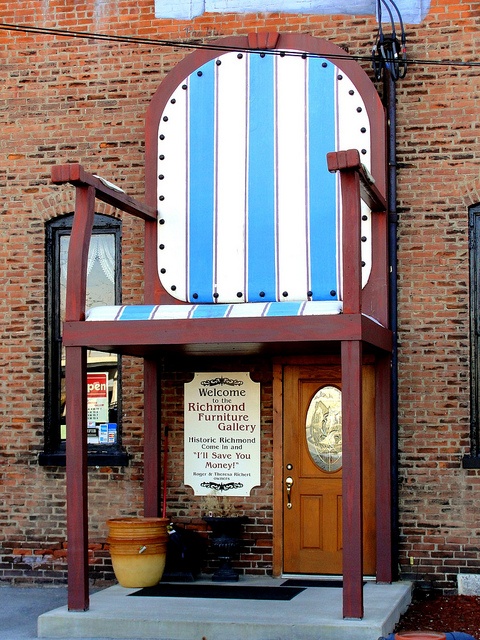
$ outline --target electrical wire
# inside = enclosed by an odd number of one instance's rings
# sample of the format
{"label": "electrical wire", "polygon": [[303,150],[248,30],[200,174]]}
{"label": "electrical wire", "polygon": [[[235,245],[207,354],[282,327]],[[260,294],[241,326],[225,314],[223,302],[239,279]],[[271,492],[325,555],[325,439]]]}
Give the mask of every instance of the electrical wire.
{"label": "electrical wire", "polygon": [[318,54],[307,52],[271,49],[256,49],[229,46],[216,42],[203,42],[199,40],[184,40],[178,41],[151,39],[134,36],[121,36],[117,35],[75,31],[41,27],[17,25],[0,23],[0,30],[8,30],[45,35],[52,35],[62,37],[88,39],[118,42],[126,44],[138,44],[152,46],[158,46],[176,48],[201,49],[224,52],[248,52],[257,51],[266,55],[272,55],[309,58],[313,57],[320,58],[366,61],[370,61],[370,56],[343,54]]}
{"label": "electrical wire", "polygon": [[[394,0],[388,0],[395,10],[399,21],[401,33],[400,45],[400,49],[398,52],[401,56],[401,60],[397,62],[398,69],[397,72],[398,78],[404,78],[406,74],[407,70],[406,40],[406,34],[402,17],[397,5]],[[392,17],[393,33],[395,33],[394,28],[394,21]],[[381,0],[384,2],[386,0]]]}
{"label": "electrical wire", "polygon": [[[143,45],[155,47],[157,46],[173,48],[201,49],[224,52],[237,51],[251,52],[256,51],[268,55],[293,56],[300,56],[304,58],[327,58],[333,60],[351,60],[372,62],[372,55],[346,54],[317,54],[309,52],[283,51],[268,49],[254,49],[228,46],[215,42],[203,42],[199,40],[172,40],[152,39],[134,36],[124,36],[91,32],[83,32],[27,25],[20,25],[4,23],[0,23],[0,30],[47,35],[58,37],[75,38]],[[416,58],[408,59],[405,52],[404,64],[412,65],[458,67],[462,68],[469,67],[480,67],[480,61],[472,61],[445,59],[437,60]],[[402,44],[403,51],[405,51],[404,44]],[[389,0],[393,4],[393,0]]]}
{"label": "electrical wire", "polygon": [[[377,36],[376,40],[372,49],[372,64],[376,80],[381,80],[384,69],[388,70],[394,81],[405,77],[407,70],[406,41],[406,36],[403,22],[400,11],[393,0],[377,0],[377,19],[379,24]],[[387,11],[390,19],[391,34],[387,36],[383,32],[382,7],[382,3]],[[400,41],[397,37],[395,25],[395,19],[391,7],[394,9],[399,23],[401,32]]]}

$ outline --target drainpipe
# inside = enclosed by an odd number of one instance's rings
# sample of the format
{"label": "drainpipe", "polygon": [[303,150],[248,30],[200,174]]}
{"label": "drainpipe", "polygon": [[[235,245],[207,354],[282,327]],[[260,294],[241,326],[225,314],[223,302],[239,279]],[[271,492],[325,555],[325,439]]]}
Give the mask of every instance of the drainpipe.
{"label": "drainpipe", "polygon": [[393,336],[392,366],[391,405],[391,425],[392,429],[391,450],[392,515],[392,573],[394,578],[398,578],[399,534],[398,479],[398,376],[397,299],[398,295],[397,274],[397,229],[398,223],[397,206],[397,175],[396,152],[396,83],[387,63],[384,69],[384,94],[386,98],[386,102],[388,129],[388,210],[389,214],[388,227],[389,277],[389,304],[390,326]]}

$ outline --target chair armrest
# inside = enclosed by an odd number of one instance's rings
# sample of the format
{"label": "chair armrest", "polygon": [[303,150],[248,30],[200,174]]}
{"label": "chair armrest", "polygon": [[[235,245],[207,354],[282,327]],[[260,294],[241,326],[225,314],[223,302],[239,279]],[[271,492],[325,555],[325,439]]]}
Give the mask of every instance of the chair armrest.
{"label": "chair armrest", "polygon": [[65,321],[85,320],[88,254],[94,221],[96,198],[119,209],[142,219],[146,222],[146,226],[155,226],[156,218],[156,210],[128,196],[114,185],[96,176],[85,171],[81,165],[73,164],[59,165],[52,168],[51,177],[54,184],[70,183],[76,187],[75,211],[68,258]]}
{"label": "chair armrest", "polygon": [[80,164],[73,163],[63,165],[53,166],[51,172],[51,179],[54,184],[59,184],[70,183],[75,186],[90,186],[95,188],[95,197],[121,210],[148,221],[155,221],[157,217],[156,210],[149,206],[138,201],[127,195],[121,190],[99,177],[93,174],[86,172]]}
{"label": "chair armrest", "polygon": [[340,172],[340,186],[344,213],[342,225],[342,266],[343,280],[342,284],[344,313],[362,313],[361,254],[361,201],[365,201],[371,211],[379,213],[386,212],[386,200],[374,183],[373,178],[362,164],[358,150],[352,149],[344,151],[327,153],[327,167],[330,172]]}
{"label": "chair armrest", "polygon": [[344,171],[350,170],[358,173],[360,180],[360,191],[362,200],[365,202],[372,212],[386,212],[387,205],[384,197],[376,186],[373,178],[366,168],[361,162],[358,150],[354,149],[327,153],[327,164],[329,172]]}

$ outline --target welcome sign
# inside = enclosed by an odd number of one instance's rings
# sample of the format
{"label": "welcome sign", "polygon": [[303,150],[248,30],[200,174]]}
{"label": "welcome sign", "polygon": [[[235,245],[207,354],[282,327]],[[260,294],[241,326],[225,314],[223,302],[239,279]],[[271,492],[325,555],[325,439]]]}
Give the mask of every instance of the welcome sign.
{"label": "welcome sign", "polygon": [[185,384],[184,405],[184,483],[192,487],[196,495],[208,495],[214,493],[218,495],[249,496],[252,488],[260,484],[260,384],[252,381],[246,372],[226,373],[197,373],[191,382]]}

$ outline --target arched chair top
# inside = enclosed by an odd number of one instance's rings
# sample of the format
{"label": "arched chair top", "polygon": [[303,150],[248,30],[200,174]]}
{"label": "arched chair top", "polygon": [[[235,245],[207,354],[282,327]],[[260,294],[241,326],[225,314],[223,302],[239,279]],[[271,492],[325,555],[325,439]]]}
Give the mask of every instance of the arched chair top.
{"label": "arched chair top", "polygon": [[[170,72],[153,97],[147,116],[147,203],[158,208],[158,275],[164,303],[170,298],[193,304],[323,301],[336,303],[342,299],[342,209],[337,176],[327,171],[326,153],[343,149],[358,149],[365,167],[379,179],[377,186],[384,190],[384,124],[383,109],[373,85],[358,64],[345,58],[345,52],[332,44],[307,36],[256,34],[256,38],[240,37],[216,41],[221,50],[200,50],[189,55]],[[372,271],[372,237],[370,209],[362,207],[362,285],[366,286]]]}

